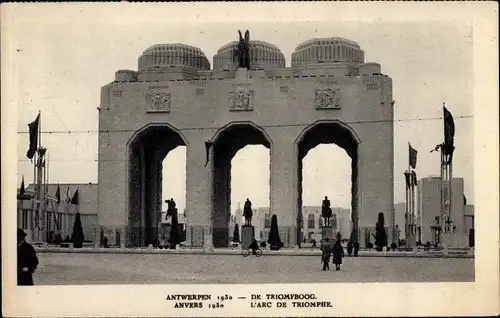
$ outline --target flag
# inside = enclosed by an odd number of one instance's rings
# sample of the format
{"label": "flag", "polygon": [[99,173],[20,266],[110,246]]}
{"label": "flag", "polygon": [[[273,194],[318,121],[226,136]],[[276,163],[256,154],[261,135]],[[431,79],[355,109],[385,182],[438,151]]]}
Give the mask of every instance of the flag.
{"label": "flag", "polygon": [[74,194],[72,198],[70,203],[76,205],[80,204],[79,203],[78,193],[78,189],[77,189]]}
{"label": "flag", "polygon": [[454,141],[455,129],[454,120],[452,115],[443,105],[444,119],[444,137],[445,143],[444,141],[443,153],[446,155],[450,155],[449,162],[450,164],[451,162],[451,157],[453,153],[454,149]]}
{"label": "flag", "polygon": [[417,150],[413,149],[410,143],[409,144],[409,165],[414,169],[416,168],[417,160]]}
{"label": "flag", "polygon": [[58,185],[55,196],[58,204],[59,204],[61,200],[60,191],[60,186]]}
{"label": "flag", "polygon": [[406,184],[406,187],[409,188],[410,186],[411,181],[410,178],[410,174],[408,172],[404,172]]}
{"label": "flag", "polygon": [[454,141],[455,129],[454,120],[452,115],[443,105],[444,119],[444,127],[445,145],[453,145]]}
{"label": "flag", "polygon": [[22,177],[22,181],[19,193],[19,196],[23,196],[25,193],[24,177],[23,175]]}
{"label": "flag", "polygon": [[38,140],[38,133],[39,129],[40,113],[35,120],[28,125],[29,129],[29,148],[27,151],[26,155],[28,159],[32,159],[36,153]]}
{"label": "flag", "polygon": [[205,142],[206,154],[206,160],[205,167],[206,167],[209,161],[209,159],[210,147],[211,147],[213,143],[209,141],[207,141]]}
{"label": "flag", "polygon": [[70,203],[71,199],[69,186],[68,185],[65,201],[65,203]]}
{"label": "flag", "polygon": [[415,171],[412,171],[411,173],[413,181],[413,185],[417,185],[418,184],[417,180],[417,176]]}

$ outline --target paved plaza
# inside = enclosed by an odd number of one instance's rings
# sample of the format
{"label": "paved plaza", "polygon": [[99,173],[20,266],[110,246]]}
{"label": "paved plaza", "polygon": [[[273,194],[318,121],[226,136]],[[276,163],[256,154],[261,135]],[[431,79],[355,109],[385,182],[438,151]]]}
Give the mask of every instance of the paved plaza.
{"label": "paved plaza", "polygon": [[240,255],[176,254],[101,254],[59,253],[38,253],[40,264],[35,274],[35,284],[40,285],[112,284],[178,284],[193,283],[197,284],[212,283],[301,283],[334,282],[465,282],[474,281],[474,258],[419,258],[397,257],[369,257],[345,258],[341,271],[322,271],[320,257],[312,256],[277,256],[265,255],[259,258],[253,256],[245,258]]}

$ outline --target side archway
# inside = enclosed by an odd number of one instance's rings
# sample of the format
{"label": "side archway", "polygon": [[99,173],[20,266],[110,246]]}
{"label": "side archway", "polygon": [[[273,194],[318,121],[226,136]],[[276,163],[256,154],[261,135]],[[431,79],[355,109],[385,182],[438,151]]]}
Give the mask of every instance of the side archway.
{"label": "side archway", "polygon": [[127,246],[146,246],[153,243],[160,235],[162,204],[162,184],[163,160],[168,153],[179,146],[187,146],[188,142],[180,130],[166,123],[151,123],[136,131],[127,143],[128,196]]}

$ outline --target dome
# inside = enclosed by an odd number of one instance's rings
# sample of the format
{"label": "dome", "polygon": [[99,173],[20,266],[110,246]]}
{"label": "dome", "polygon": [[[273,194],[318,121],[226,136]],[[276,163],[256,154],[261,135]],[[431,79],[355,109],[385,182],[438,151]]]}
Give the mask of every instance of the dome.
{"label": "dome", "polygon": [[310,64],[338,62],[356,65],[364,63],[364,52],[360,47],[358,43],[344,38],[335,37],[333,38],[317,38],[306,41],[298,45],[292,55],[292,67],[295,67],[306,64]]}
{"label": "dome", "polygon": [[[285,68],[285,58],[278,47],[273,44],[261,41],[253,41],[251,40],[249,44],[250,56],[250,69],[266,69]],[[221,47],[214,56],[213,61],[214,71],[231,70],[236,70],[239,65],[236,53],[239,41],[233,41]]]}
{"label": "dome", "polygon": [[141,71],[159,67],[186,67],[201,71],[206,70],[210,70],[210,63],[201,49],[189,45],[174,43],[176,44],[158,44],[147,48],[139,58],[138,64],[138,70]]}

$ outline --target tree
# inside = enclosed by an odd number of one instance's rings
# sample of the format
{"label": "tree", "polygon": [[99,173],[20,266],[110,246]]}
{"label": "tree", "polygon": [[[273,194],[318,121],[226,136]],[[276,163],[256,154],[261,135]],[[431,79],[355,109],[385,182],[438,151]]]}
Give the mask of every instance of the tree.
{"label": "tree", "polygon": [[382,212],[378,214],[378,220],[376,225],[375,244],[377,251],[381,251],[385,245],[387,247],[386,234],[384,223],[384,215]]}
{"label": "tree", "polygon": [[75,219],[74,225],[73,226],[73,230],[71,238],[71,242],[73,242],[73,246],[76,248],[83,248],[84,236],[82,225],[81,222],[80,213],[77,213]]}
{"label": "tree", "polygon": [[180,243],[180,237],[178,219],[178,212],[176,208],[174,208],[173,210],[172,208],[171,220],[172,224],[171,225],[171,230],[169,242],[170,242],[170,248],[172,249],[176,249],[176,245]]}
{"label": "tree", "polygon": [[270,245],[271,250],[278,250],[282,247],[282,243],[280,238],[278,229],[277,216],[273,213],[271,220],[271,226],[269,234],[269,238],[268,242]]}
{"label": "tree", "polygon": [[238,224],[235,224],[233,235],[233,242],[235,243],[239,243],[240,241],[239,231],[239,227]]}

